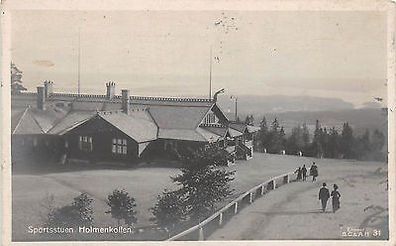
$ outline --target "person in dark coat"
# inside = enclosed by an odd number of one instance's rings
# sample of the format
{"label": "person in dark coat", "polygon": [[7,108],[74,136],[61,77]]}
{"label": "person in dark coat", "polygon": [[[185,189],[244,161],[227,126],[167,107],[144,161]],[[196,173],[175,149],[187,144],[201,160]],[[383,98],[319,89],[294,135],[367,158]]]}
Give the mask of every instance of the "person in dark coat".
{"label": "person in dark coat", "polygon": [[297,181],[300,181],[302,178],[302,170],[300,166],[294,173],[297,173]]}
{"label": "person in dark coat", "polygon": [[338,187],[335,183],[333,186],[333,191],[331,192],[332,202],[333,213],[335,213],[340,207],[340,199],[341,195],[338,190]]}
{"label": "person in dark coat", "polygon": [[305,167],[305,163],[302,168],[302,175],[303,181],[306,181],[307,177],[307,168]]}
{"label": "person in dark coat", "polygon": [[326,183],[323,183],[323,185],[319,192],[319,200],[321,200],[322,208],[322,212],[325,212],[327,204],[328,198],[329,200],[330,194],[328,188],[326,187]]}
{"label": "person in dark coat", "polygon": [[314,161],[311,168],[313,178],[312,181],[313,182],[315,182],[317,178],[318,174],[318,169]]}

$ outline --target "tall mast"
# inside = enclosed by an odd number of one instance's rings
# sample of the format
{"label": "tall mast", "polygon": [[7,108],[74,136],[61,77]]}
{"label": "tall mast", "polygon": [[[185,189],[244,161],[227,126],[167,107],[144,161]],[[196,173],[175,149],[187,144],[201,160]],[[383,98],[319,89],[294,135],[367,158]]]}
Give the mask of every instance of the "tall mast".
{"label": "tall mast", "polygon": [[212,58],[213,60],[212,55],[212,46],[210,46],[210,67],[209,82],[209,99],[212,99]]}
{"label": "tall mast", "polygon": [[79,28],[78,39],[78,95],[80,95],[80,78],[81,56],[80,38],[80,32],[81,28]]}

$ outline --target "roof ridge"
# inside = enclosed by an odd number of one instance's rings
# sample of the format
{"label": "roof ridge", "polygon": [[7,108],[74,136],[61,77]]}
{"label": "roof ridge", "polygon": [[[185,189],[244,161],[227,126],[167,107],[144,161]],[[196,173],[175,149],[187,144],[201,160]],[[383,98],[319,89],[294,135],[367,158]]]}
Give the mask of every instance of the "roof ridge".
{"label": "roof ridge", "polygon": [[202,127],[207,127],[222,128],[226,128],[228,127],[219,123],[203,123],[199,125],[201,126],[199,127],[204,126]]}
{"label": "roof ridge", "polygon": [[61,118],[56,120],[52,126],[46,131],[49,132],[59,124],[69,115],[73,112],[71,111],[75,112],[73,110],[69,110],[64,116],[64,117]]}
{"label": "roof ridge", "polygon": [[[35,114],[31,114],[31,116],[36,124],[38,125],[42,133],[46,133],[43,128],[37,120],[35,116],[33,115]],[[30,107],[29,108],[30,110]]]}
{"label": "roof ridge", "polygon": [[213,99],[203,98],[184,97],[171,97],[153,96],[132,96],[134,95],[130,96],[130,99],[135,100],[145,100],[164,101],[185,102],[214,102],[214,100]]}
{"label": "roof ridge", "polygon": [[18,122],[15,127],[13,131],[12,130],[12,134],[14,134],[19,126],[23,118],[27,112],[30,107],[31,106],[27,106],[23,113],[22,114],[19,118]]}

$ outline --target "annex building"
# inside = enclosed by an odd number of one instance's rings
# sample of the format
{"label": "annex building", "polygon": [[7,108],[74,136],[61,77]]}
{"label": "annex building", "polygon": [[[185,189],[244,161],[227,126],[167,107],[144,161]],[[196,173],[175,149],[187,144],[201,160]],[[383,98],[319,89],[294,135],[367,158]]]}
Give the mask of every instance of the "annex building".
{"label": "annex building", "polygon": [[37,92],[24,92],[14,93],[11,98],[12,127],[12,154],[13,162],[31,157],[45,159],[63,163],[70,161],[85,161],[93,163],[113,162],[135,163],[150,160],[177,160],[185,153],[209,144],[216,144],[232,155],[231,163],[236,159],[248,159],[253,157],[253,137],[259,128],[230,121],[222,111],[217,104],[217,94],[211,99],[165,97],[144,97],[130,95],[128,90],[122,90],[121,95],[117,95],[114,82],[106,83],[106,94],[102,95],[59,93],[54,92],[54,83],[50,81],[45,81],[43,86],[37,87]]}

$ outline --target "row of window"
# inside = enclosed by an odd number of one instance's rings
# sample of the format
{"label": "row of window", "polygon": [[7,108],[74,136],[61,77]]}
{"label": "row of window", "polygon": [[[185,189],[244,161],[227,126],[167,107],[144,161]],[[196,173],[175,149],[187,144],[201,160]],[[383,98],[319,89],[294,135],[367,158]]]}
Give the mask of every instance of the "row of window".
{"label": "row of window", "polygon": [[112,153],[117,154],[122,154],[126,155],[127,153],[127,140],[125,139],[119,139],[113,138],[112,145]]}
{"label": "row of window", "polygon": [[215,114],[211,113],[208,113],[204,119],[204,123],[207,124],[217,123],[218,121],[217,116],[216,118]]}
{"label": "row of window", "polygon": [[[112,141],[112,152],[113,154],[117,154],[126,155],[127,153],[127,140],[125,139],[117,138],[113,138]],[[92,152],[93,150],[93,140],[91,136],[79,136],[79,138],[78,145],[80,150],[86,152]]]}

